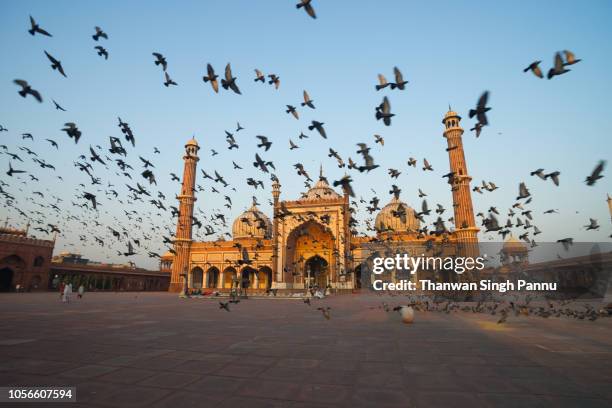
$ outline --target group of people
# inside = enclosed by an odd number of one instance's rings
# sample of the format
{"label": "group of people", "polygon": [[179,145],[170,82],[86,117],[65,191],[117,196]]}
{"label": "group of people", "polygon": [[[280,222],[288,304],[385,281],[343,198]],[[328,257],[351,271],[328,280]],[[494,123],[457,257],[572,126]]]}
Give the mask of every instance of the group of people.
{"label": "group of people", "polygon": [[[72,285],[72,283],[65,284],[64,282],[61,282],[59,286],[60,292],[60,298],[63,303],[68,303],[70,302],[70,298],[73,292]],[[84,285],[80,285],[78,289],[77,296],[80,299],[82,299],[85,289]]]}

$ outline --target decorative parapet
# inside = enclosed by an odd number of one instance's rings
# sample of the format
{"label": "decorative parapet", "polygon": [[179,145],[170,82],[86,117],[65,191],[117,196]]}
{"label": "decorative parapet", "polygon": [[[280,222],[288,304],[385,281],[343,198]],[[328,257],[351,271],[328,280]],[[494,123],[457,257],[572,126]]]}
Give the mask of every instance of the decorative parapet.
{"label": "decorative parapet", "polygon": [[53,248],[54,246],[54,241],[50,240],[45,240],[33,238],[21,235],[9,234],[4,233],[0,233],[0,241],[7,243],[12,243],[26,245],[31,245],[35,246]]}

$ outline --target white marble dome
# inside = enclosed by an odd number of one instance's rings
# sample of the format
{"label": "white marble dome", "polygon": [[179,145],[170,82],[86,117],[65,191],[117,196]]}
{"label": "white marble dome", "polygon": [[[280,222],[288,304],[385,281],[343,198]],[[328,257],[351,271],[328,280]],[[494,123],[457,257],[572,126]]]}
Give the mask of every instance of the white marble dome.
{"label": "white marble dome", "polygon": [[[405,203],[401,201],[398,197],[394,197],[388,204],[383,207],[377,215],[375,221],[375,227],[377,231],[384,232],[390,229],[391,231],[396,233],[409,232],[417,232],[420,227],[420,221],[416,218],[414,209],[410,207]],[[398,216],[397,212],[401,209],[405,214],[405,221],[403,216]]]}
{"label": "white marble dome", "polygon": [[268,217],[253,204],[251,207],[234,220],[232,228],[232,234],[234,239],[241,238],[256,238],[269,239],[272,235],[272,224]]}

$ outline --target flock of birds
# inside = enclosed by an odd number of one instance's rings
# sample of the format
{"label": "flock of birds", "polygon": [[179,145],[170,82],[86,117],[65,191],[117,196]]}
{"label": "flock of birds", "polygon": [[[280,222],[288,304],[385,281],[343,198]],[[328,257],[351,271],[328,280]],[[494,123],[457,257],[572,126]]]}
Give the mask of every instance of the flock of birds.
{"label": "flock of birds", "polygon": [[[368,307],[372,310],[380,310],[386,313],[393,312],[399,312],[404,323],[411,324],[414,320],[414,312],[454,314],[458,313],[477,314],[483,314],[498,317],[497,324],[504,324],[510,319],[530,317],[549,318],[568,318],[593,322],[601,318],[612,317],[612,303],[604,304],[597,306],[584,302],[578,302],[574,299],[537,301],[529,295],[523,297],[516,295],[507,296],[503,299],[492,300],[483,300],[476,302],[459,302],[439,297],[407,295],[408,301],[393,305],[383,300],[380,305]],[[236,298],[226,301],[219,301],[219,310],[231,311],[231,304],[236,305],[240,304],[240,299]],[[326,305],[316,307],[316,311],[321,313],[324,319],[330,320],[332,316],[332,308]],[[313,307],[313,302],[324,302],[312,296],[301,299],[309,307]],[[385,294],[377,293],[382,296],[400,297],[392,293]]]}
{"label": "flock of birds", "polygon": [[[7,177],[0,181],[0,194],[5,208],[10,209],[32,225],[32,229],[43,236],[67,235],[68,230],[78,236],[78,241],[66,244],[77,249],[89,246],[107,248],[114,256],[125,257],[146,253],[150,258],[159,258],[164,250],[173,251],[175,219],[181,213],[166,194],[156,189],[157,179],[154,157],[162,152],[156,147],[149,147],[148,153],[136,148],[136,136],[130,124],[118,117],[118,127],[122,137],[110,136],[107,145],[91,142],[91,138],[83,134],[76,122],[66,121],[61,130],[76,145],[85,147],[73,163],[77,175],[87,176],[81,181],[76,175],[72,181],[56,175],[59,183],[76,183],[72,197],[61,197],[51,185],[46,187],[40,183],[40,172],[56,172],[55,164],[50,163],[63,142],[50,138],[40,139],[30,133],[23,133],[19,151],[11,151],[6,144],[0,144],[0,153],[9,157]],[[381,199],[373,188],[372,199],[357,198],[352,183],[351,170],[368,173],[379,168],[367,143],[358,143],[355,152],[361,158],[343,157],[330,146],[327,156],[346,172],[344,176],[332,182],[351,197],[350,227],[355,235],[363,226],[366,232],[393,232],[390,225],[375,226],[371,217],[358,223],[356,215],[363,205],[370,216],[381,209]],[[493,206],[485,213],[478,213],[485,233],[497,232],[503,238],[516,231],[519,238],[533,246],[537,245],[535,237],[542,232],[534,223],[534,210],[529,208],[532,198],[526,183],[521,181],[516,202],[508,209],[506,224],[498,222],[499,210]],[[202,180],[210,179],[210,192],[223,195],[224,207],[207,213],[198,208],[192,218],[196,240],[229,237],[226,210],[233,210],[232,194],[246,187],[230,184],[217,169],[211,172],[201,169]],[[417,237],[429,239],[434,235],[447,236],[450,230],[445,223],[454,224],[454,217],[442,218],[447,209],[441,203],[430,209],[427,200],[427,193],[419,188],[420,210],[413,214],[422,222]],[[264,135],[255,135],[257,147],[252,165],[257,171],[247,171],[246,186],[252,187],[254,192],[265,189],[264,177],[277,181],[275,163],[264,157],[274,143]],[[209,62],[202,80],[217,94],[221,89],[242,96],[238,81],[228,62],[221,80]],[[469,111],[469,117],[477,119],[472,130],[478,138],[489,122],[487,116],[489,95],[487,90],[478,99],[475,107]],[[377,91],[405,91],[409,83],[398,68],[394,66],[392,83],[382,74],[378,75]],[[554,65],[547,74],[549,78],[567,73],[569,66],[580,62],[569,50],[563,56],[557,52]],[[303,89],[301,102],[286,105],[285,113],[300,121],[300,108],[316,112],[315,100]],[[381,103],[375,106],[375,119],[390,127],[393,116],[389,96],[385,95]],[[24,79],[15,79],[19,95],[43,103],[43,94]],[[165,87],[179,86],[168,74],[169,62],[162,53],[153,52],[153,65],[162,69]],[[281,85],[280,76],[275,73],[266,74],[255,68],[253,82],[269,85],[277,90]],[[237,122],[235,130],[224,132],[229,152],[240,149],[237,134],[246,129]],[[559,186],[561,172],[536,169],[530,174]],[[601,160],[585,180],[586,186],[592,186],[603,177],[605,162]],[[293,167],[308,189],[314,183],[303,163],[297,162]],[[312,120],[307,129],[323,139],[329,139],[323,122]],[[44,50],[52,69],[68,79],[66,71],[59,59]],[[499,188],[494,182],[482,180],[482,185],[474,185],[473,191],[479,194],[491,193]],[[53,37],[30,16],[29,34]],[[313,136],[301,132],[297,142],[289,138],[289,151],[300,149],[298,144]],[[109,39],[109,35],[98,26],[91,37],[96,43]],[[303,8],[311,17],[317,18],[310,0],[302,0],[296,7]],[[405,221],[409,214],[399,202],[393,215]],[[525,68],[541,78],[540,60]],[[96,44],[95,49],[98,55],[108,59],[110,53],[103,47]],[[401,169],[388,168],[389,177],[394,181],[402,173]],[[422,161],[422,172],[435,171],[432,165],[425,157]],[[600,228],[597,220],[591,218],[584,229],[595,230]],[[276,217],[297,216],[282,206]],[[314,213],[307,216],[328,225],[329,219]],[[393,183],[389,195],[399,198],[401,189]],[[572,244],[572,237],[564,237],[557,240],[566,248]],[[418,159],[409,156],[407,167],[417,169]],[[442,176],[452,187],[455,174],[451,172]],[[373,143],[384,147],[384,138],[376,133]],[[174,173],[162,175],[180,184],[181,178]],[[263,243],[259,240],[249,250],[256,255]],[[232,160],[234,171],[245,170],[245,165]],[[123,214],[113,214],[106,209],[119,205]],[[63,112],[68,111],[52,99],[55,110]],[[25,169],[28,158],[39,170]],[[195,192],[202,192],[206,189],[197,182]],[[0,134],[10,131],[0,124]],[[221,155],[214,149],[210,149],[211,156]],[[265,227],[265,220],[257,220],[261,228]],[[549,209],[544,214],[556,213],[556,209]],[[386,239],[373,237],[373,242]]]}

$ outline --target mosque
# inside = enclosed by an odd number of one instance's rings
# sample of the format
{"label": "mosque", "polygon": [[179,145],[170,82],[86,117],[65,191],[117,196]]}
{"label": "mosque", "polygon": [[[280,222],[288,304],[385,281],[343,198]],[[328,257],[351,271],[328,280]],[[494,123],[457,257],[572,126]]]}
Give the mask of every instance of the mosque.
{"label": "mosque", "polygon": [[[232,239],[198,242],[192,241],[192,220],[195,198],[195,183],[199,146],[195,139],[189,140],[185,146],[184,167],[181,192],[178,198],[180,204],[173,253],[164,254],[161,261],[162,270],[171,271],[169,291],[179,292],[185,289],[229,290],[233,283],[239,282],[253,291],[277,290],[303,290],[311,285],[339,290],[351,290],[370,286],[370,260],[375,254],[411,251],[448,256],[478,256],[478,239],[471,197],[470,181],[462,141],[461,116],[449,109],[442,121],[444,128],[443,135],[447,141],[451,175],[449,181],[452,193],[455,229],[441,233],[424,233],[414,210],[396,196],[378,212],[375,219],[376,234],[371,236],[358,236],[352,227],[352,210],[348,195],[334,191],[322,174],[316,184],[296,200],[281,200],[281,184],[277,178],[272,185],[273,215],[271,219],[254,204],[232,222]],[[448,280],[458,279],[450,274],[435,279]],[[399,279],[394,272],[390,272],[392,280]]]}

